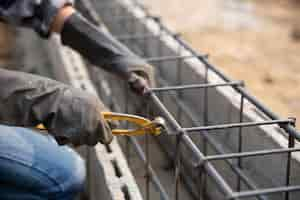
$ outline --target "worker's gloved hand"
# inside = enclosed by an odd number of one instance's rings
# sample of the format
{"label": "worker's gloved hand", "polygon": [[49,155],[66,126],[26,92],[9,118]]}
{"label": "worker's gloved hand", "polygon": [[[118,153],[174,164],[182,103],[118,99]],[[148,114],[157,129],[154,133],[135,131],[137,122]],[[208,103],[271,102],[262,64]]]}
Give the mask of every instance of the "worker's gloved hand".
{"label": "worker's gloved hand", "polygon": [[143,95],[147,93],[148,89],[150,88],[149,84],[149,80],[148,79],[138,75],[139,74],[132,72],[128,80],[128,83],[132,91],[139,95]]}
{"label": "worker's gloved hand", "polygon": [[51,132],[56,133],[62,133],[55,137],[62,143],[71,143],[77,146],[86,144],[89,145],[95,145],[99,142],[103,144],[107,144],[111,142],[113,138],[111,131],[110,126],[104,119],[100,112],[107,111],[106,107],[102,103],[96,96],[80,90],[72,88],[70,88],[65,91],[60,103],[59,109],[62,114],[57,113],[56,120],[46,124],[47,129]]}
{"label": "worker's gloved hand", "polygon": [[114,38],[107,30],[104,25],[101,28],[92,24],[78,13],[73,13],[65,22],[61,34],[62,43],[76,50],[92,64],[100,67],[120,77],[129,83],[132,89],[139,94],[143,94],[145,89],[146,88],[153,83],[153,67],[149,65],[143,60],[132,53],[129,49]]}
{"label": "worker's gloved hand", "polygon": [[60,143],[71,143],[75,145],[80,145],[85,144],[90,145],[94,145],[99,142],[104,143],[110,143],[113,137],[110,128],[103,118],[101,112],[106,110],[104,106],[98,98],[91,94],[56,81],[49,79],[29,74],[18,72],[0,69],[0,85],[4,87],[0,87],[0,123],[9,125],[31,127],[35,126],[42,123],[52,135],[59,139]]}

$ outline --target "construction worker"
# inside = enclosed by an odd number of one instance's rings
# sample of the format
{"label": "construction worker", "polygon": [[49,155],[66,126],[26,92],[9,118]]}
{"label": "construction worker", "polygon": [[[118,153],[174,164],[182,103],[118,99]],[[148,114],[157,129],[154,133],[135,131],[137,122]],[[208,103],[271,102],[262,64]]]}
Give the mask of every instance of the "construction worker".
{"label": "construction worker", "polygon": [[[42,77],[25,73],[0,69],[0,196],[0,200],[27,199],[42,200],[47,199],[66,200],[73,199],[82,190],[85,177],[84,161],[70,148],[66,146],[59,146],[56,141],[63,143],[71,143],[75,145],[94,145],[100,142],[106,144],[110,143],[113,138],[109,127],[100,114],[105,108],[98,98],[86,92],[71,87],[62,83]],[[14,25],[29,27],[33,29],[42,37],[46,39],[53,33],[61,34],[62,43],[78,51],[92,63],[107,70],[128,81],[132,89],[137,93],[142,94],[148,86],[151,68],[144,62],[129,52],[127,48],[119,43],[107,33],[100,31],[92,25],[74,9],[72,0],[1,0],[0,5],[0,16],[3,22]],[[39,134],[32,129],[20,127],[34,127],[40,123],[44,124],[51,135]]]}

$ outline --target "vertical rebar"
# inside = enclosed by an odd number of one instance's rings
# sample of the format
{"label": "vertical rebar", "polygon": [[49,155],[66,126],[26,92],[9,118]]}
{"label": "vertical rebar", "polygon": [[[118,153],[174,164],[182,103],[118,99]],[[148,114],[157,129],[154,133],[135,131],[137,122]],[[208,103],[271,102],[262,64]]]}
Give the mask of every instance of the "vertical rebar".
{"label": "vertical rebar", "polygon": [[[292,156],[292,152],[288,153],[287,159],[286,172],[286,186],[289,186],[290,185],[291,169]],[[289,148],[293,148],[295,145],[295,138],[291,135],[289,135],[288,142],[288,146]],[[290,196],[289,192],[286,192],[285,194],[285,198],[283,199],[288,200],[290,199]]]}
{"label": "vertical rebar", "polygon": [[179,200],[180,198],[180,182],[181,171],[181,144],[182,134],[184,133],[181,133],[177,136],[176,137],[175,154],[175,187],[175,200]]}
{"label": "vertical rebar", "polygon": [[[203,111],[203,125],[206,126],[208,125],[208,88],[204,88],[204,92]],[[206,190],[207,180],[207,176],[205,172],[202,176],[202,179],[200,187],[202,197],[206,196]],[[205,137],[202,137],[203,145],[203,154],[206,156],[208,152],[207,151],[207,141]],[[208,79],[209,73],[209,69],[205,64],[205,79],[204,81],[206,85],[209,81]],[[199,137],[201,137],[200,135]]]}
{"label": "vertical rebar", "polygon": [[[149,139],[149,135],[147,134],[144,136],[145,140],[145,153],[146,157],[145,168],[145,183],[146,191],[145,189],[146,200],[150,200],[150,172],[149,174],[150,166],[150,158]],[[150,106],[149,103],[146,103],[146,113],[149,117],[150,110]]]}
{"label": "vertical rebar", "polygon": [[[175,146],[177,153],[176,151],[176,155],[175,175],[175,185],[175,200],[180,199],[180,180],[181,172],[180,174],[181,166],[181,156],[180,147],[181,139],[181,135],[180,135],[176,137],[176,146]],[[177,70],[177,84],[180,85],[182,84],[182,61],[183,61],[180,57],[177,61],[177,66],[176,64]],[[178,114],[177,119],[180,125],[182,122],[181,123],[182,112],[181,110],[178,106]],[[180,45],[178,48],[178,54],[181,55],[181,53],[182,49]],[[179,91],[178,96],[181,100],[182,96],[182,91]],[[179,37],[179,35],[175,36],[178,37]]]}
{"label": "vertical rebar", "polygon": [[[162,30],[159,22],[158,32],[157,43],[158,41],[157,46],[157,54],[154,56],[161,56],[163,55],[162,48],[162,44],[160,39],[162,35]],[[157,62],[157,71],[159,75],[159,76],[164,77],[162,62],[158,61],[160,62]],[[158,96],[162,101],[163,103],[164,101],[164,95],[162,94],[158,94]],[[157,21],[160,21],[160,18],[153,18]]]}
{"label": "vertical rebar", "polygon": [[[126,136],[125,139],[126,142],[125,147],[126,147],[125,151],[125,155],[129,164],[130,164],[130,154],[131,152],[130,139],[129,137],[131,136]],[[129,113],[129,89],[127,85],[125,83],[125,113]],[[128,123],[126,123],[126,127],[129,128]]]}
{"label": "vertical rebar", "polygon": [[[176,73],[177,79],[177,85],[182,85],[182,70],[183,60],[184,59],[180,58],[177,61],[176,65],[177,71],[177,75]],[[180,107],[178,107],[177,114],[177,119],[180,125],[181,123],[182,125],[182,111]],[[182,50],[182,45],[181,47],[179,44],[177,52],[179,56],[180,55],[181,55],[183,48]],[[178,96],[181,100],[182,98],[183,94],[181,90],[179,91],[178,92]],[[174,37],[177,38],[181,36],[178,34]]]}
{"label": "vertical rebar", "polygon": [[[176,137],[175,154],[175,200],[181,199],[180,198],[180,186],[181,172],[180,174],[181,166],[181,153],[180,151],[181,135],[180,135]],[[177,63],[176,62],[177,73],[176,71],[177,84],[180,85],[182,84],[182,59],[180,58],[176,61]],[[178,108],[177,119],[179,123],[180,125],[181,123],[181,115],[182,113],[180,108]],[[181,55],[181,46],[179,46],[178,49],[178,54]],[[177,97],[182,98],[182,93],[180,90]],[[175,36],[178,37],[179,37],[179,35]]]}
{"label": "vertical rebar", "polygon": [[[142,50],[143,48],[143,55],[142,53],[143,57],[147,57],[148,53],[148,41],[147,37],[144,37],[143,40],[143,45]],[[141,34],[146,35],[147,33],[147,22],[149,21],[144,22],[146,23],[143,27],[143,33]]]}
{"label": "vertical rebar", "polygon": [[205,183],[203,183],[204,180],[203,175],[204,177],[205,173],[203,165],[200,165],[196,171],[198,171],[198,176],[195,177],[198,177],[198,180],[196,184],[200,185],[198,187],[198,199],[200,200],[204,199],[204,196],[201,185]]}
{"label": "vertical rebar", "polygon": [[[239,153],[243,151],[243,129],[241,126],[238,131],[239,131],[238,136],[238,151]],[[240,106],[239,115],[239,122],[241,123],[243,122],[244,106],[244,96],[245,95],[241,94]],[[240,191],[241,189],[241,180],[240,176],[238,176],[237,185],[237,191]],[[241,170],[243,167],[242,162],[242,158],[238,158],[238,166]]]}

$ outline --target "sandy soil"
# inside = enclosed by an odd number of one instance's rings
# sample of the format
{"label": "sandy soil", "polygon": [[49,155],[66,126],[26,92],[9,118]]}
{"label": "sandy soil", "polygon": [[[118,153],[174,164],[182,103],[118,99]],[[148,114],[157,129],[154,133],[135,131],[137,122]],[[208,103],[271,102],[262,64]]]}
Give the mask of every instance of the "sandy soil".
{"label": "sandy soil", "polygon": [[[295,27],[300,27],[300,8],[299,1],[293,0],[254,0],[248,1],[230,0],[144,0],[154,14],[162,15],[165,22],[175,30],[181,32],[188,41],[197,49],[203,52],[211,54],[211,62],[217,65],[230,76],[238,80],[245,80],[248,89],[275,112],[283,117],[294,116],[300,119],[300,41],[296,41],[291,36]],[[298,120],[298,128],[300,125],[300,120]]]}

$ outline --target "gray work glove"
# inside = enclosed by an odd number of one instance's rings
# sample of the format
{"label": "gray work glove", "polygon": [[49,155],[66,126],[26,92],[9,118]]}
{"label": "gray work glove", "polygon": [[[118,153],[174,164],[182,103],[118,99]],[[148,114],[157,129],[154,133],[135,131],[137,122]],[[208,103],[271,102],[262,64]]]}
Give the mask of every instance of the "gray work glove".
{"label": "gray work glove", "polygon": [[104,28],[98,27],[94,25],[78,13],[75,13],[68,18],[64,24],[61,34],[62,43],[76,50],[92,64],[100,67],[120,77],[128,82],[133,91],[139,94],[143,94],[146,88],[153,83],[153,67],[149,65],[143,60],[134,54],[125,46],[118,41]]}
{"label": "gray work glove", "polygon": [[98,142],[105,143],[110,143],[113,137],[110,129],[100,113],[105,110],[104,106],[96,96],[53,80],[29,74],[1,69],[0,70],[0,123],[8,125],[18,126],[33,127],[41,123],[46,127],[50,134],[58,138],[61,143],[71,143],[75,145],[80,145],[85,144],[90,145],[94,145]]}
{"label": "gray work glove", "polygon": [[150,80],[141,76],[136,73],[132,73],[129,79],[128,78],[128,83],[132,91],[139,95],[143,95],[147,93],[149,88],[150,88]]}

